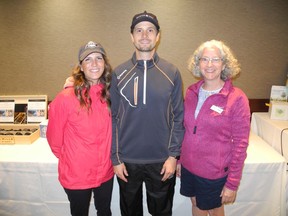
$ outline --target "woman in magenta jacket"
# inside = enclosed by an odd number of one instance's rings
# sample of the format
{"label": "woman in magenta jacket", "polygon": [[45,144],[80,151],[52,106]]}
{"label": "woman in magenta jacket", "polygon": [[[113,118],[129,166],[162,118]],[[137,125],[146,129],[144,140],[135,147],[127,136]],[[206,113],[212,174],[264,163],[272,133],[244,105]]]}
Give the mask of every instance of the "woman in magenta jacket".
{"label": "woman in magenta jacket", "polygon": [[73,72],[74,86],[63,90],[59,93],[49,106],[49,119],[47,131],[47,139],[53,153],[59,160],[58,168],[59,176],[59,180],[65,191],[70,202],[70,210],[72,215],[88,216],[88,212],[92,192],[94,195],[94,202],[98,216],[110,216],[111,212],[110,208],[113,184],[113,169],[111,159],[110,161],[112,123],[110,109],[110,100],[108,90],[110,85],[111,75],[111,67],[107,58],[106,52],[100,44],[91,41],[80,48],[78,56],[79,64],[75,68]]}
{"label": "woman in magenta jacket", "polygon": [[177,173],[181,178],[181,185],[180,194],[191,198],[193,216],[206,216],[207,214],[215,216],[224,216],[224,204],[234,203],[238,187],[239,186],[247,150],[250,127],[250,112],[248,99],[242,91],[232,85],[231,78],[235,77],[240,71],[239,65],[229,48],[221,41],[212,40],[204,43],[195,51],[189,62],[189,66],[194,76],[202,79],[187,89],[184,105],[184,125],[186,130],[182,146],[180,161],[181,165],[178,166]]}

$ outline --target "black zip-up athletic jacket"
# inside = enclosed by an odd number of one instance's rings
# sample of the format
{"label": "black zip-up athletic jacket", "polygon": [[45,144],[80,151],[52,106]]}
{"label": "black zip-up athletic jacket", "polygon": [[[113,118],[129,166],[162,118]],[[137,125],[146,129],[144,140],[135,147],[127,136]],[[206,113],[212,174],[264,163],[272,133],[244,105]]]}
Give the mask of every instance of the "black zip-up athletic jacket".
{"label": "black zip-up athletic jacket", "polygon": [[139,164],[144,164],[164,162],[170,156],[179,156],[184,133],[183,120],[183,105],[182,82],[180,73],[175,66],[161,58],[155,53],[153,59],[147,61],[137,60],[135,52],[131,59],[117,67],[113,73],[110,91],[111,95],[112,125],[113,130],[112,145],[112,161],[114,166],[124,162]]}

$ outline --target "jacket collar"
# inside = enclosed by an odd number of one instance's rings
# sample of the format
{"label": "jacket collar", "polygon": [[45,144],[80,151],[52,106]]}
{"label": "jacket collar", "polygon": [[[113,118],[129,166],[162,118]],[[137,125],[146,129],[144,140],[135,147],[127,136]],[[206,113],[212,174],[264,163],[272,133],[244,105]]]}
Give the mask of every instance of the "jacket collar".
{"label": "jacket collar", "polygon": [[[226,97],[229,94],[233,87],[231,79],[227,79],[229,80],[226,80],[224,85],[220,92],[218,93]],[[199,81],[193,85],[192,84],[189,88],[189,90],[193,91],[197,96],[199,94],[199,90],[202,85],[203,85],[204,81],[203,79]]]}
{"label": "jacket collar", "polygon": [[[151,68],[152,67],[156,64],[158,63],[159,59],[159,57],[157,53],[155,52],[152,58],[152,59],[146,61],[147,68]],[[134,52],[131,60],[132,60],[133,65],[137,64],[137,67],[144,68],[144,60],[137,60],[136,57],[136,52]]]}

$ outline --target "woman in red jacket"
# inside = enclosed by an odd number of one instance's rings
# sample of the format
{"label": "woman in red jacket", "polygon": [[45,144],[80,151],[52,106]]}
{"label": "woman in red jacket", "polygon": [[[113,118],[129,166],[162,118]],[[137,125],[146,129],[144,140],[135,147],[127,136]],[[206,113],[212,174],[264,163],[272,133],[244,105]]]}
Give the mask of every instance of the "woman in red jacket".
{"label": "woman in red jacket", "polygon": [[110,159],[111,141],[111,124],[110,101],[108,90],[110,86],[111,74],[111,67],[107,58],[106,52],[100,44],[91,41],[80,48],[78,57],[79,61],[79,65],[75,67],[72,75],[74,79],[74,86],[63,90],[59,93],[49,106],[49,119],[47,131],[47,139],[53,153],[59,160],[58,168],[59,176],[59,180],[65,191],[70,202],[70,209],[73,216],[79,215],[83,216],[88,214],[92,191],[94,195],[94,203],[98,216],[110,216],[111,212],[110,208],[113,184],[113,167]]}

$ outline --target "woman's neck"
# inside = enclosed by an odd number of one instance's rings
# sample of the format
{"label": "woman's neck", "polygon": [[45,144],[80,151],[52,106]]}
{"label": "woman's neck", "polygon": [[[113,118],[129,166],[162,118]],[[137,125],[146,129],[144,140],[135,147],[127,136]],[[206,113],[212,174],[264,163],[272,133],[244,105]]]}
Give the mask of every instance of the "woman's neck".
{"label": "woman's neck", "polygon": [[89,81],[90,86],[97,85],[101,82],[100,81],[99,79],[97,80],[92,80],[94,81],[90,80]]}
{"label": "woman's neck", "polygon": [[212,91],[220,89],[223,87],[225,82],[222,80],[216,81],[218,82],[213,81],[209,81],[205,80],[204,84],[202,86],[203,89],[208,91]]}

